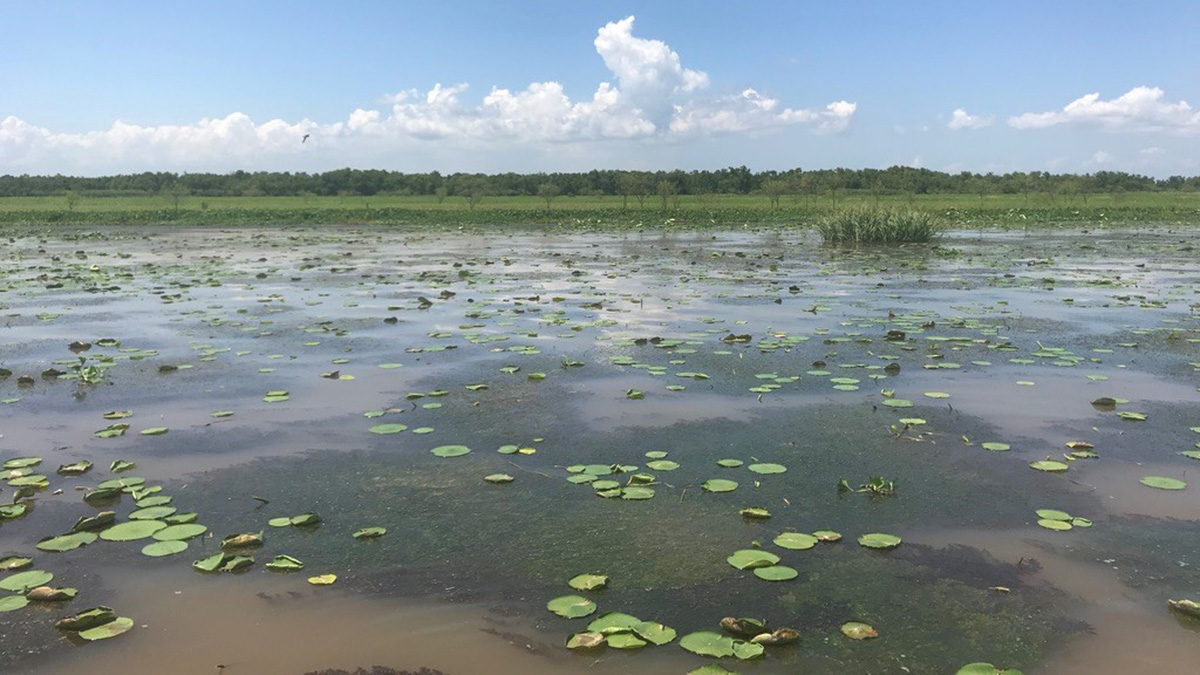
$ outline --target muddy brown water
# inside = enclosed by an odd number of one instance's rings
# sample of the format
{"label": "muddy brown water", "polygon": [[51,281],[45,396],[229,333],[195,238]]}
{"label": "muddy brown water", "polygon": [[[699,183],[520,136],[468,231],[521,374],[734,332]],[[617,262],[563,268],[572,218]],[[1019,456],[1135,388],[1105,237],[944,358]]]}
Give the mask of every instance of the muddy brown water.
{"label": "muddy brown water", "polygon": [[[569,672],[684,673],[710,662],[672,645],[576,654],[561,645],[589,621],[558,619],[543,608],[579,572],[606,572],[611,587],[592,596],[602,612],[623,611],[688,632],[714,629],[722,615],[759,616],[801,630],[799,646],[768,649],[764,659],[720,664],[742,673],[951,673],[973,660],[1045,674],[1192,673],[1198,655],[1197,623],[1168,613],[1165,599],[1200,595],[1200,463],[1178,454],[1200,443],[1200,269],[1189,236],[1166,230],[954,233],[935,247],[828,249],[802,231],[442,233],[334,228],[193,230],[114,229],[10,232],[0,272],[0,366],[14,373],[0,384],[0,460],[36,454],[49,481],[25,517],[0,523],[0,555],[23,554],[80,594],[70,604],[0,613],[0,671],[42,674],[164,672],[298,675],[329,669],[434,669],[448,674]],[[138,554],[143,542],[100,542],[66,553],[38,553],[35,544],[96,510],[79,499],[119,457],[212,530],[183,553],[154,561]],[[680,468],[658,472],[650,501],[605,500],[565,480],[574,464],[645,464],[647,451],[665,451]],[[83,644],[51,628],[55,618],[101,603],[135,620],[135,629],[110,641]],[[267,538],[248,573],[203,575],[190,568],[228,533],[260,530]],[[771,584],[725,564],[726,555],[757,544],[778,553],[799,578]],[[841,530],[843,542],[787,552],[770,543],[781,531]],[[1074,460],[1065,474],[1036,473],[1027,463],[1067,453],[1067,441],[1092,442],[1100,458]],[[1036,526],[1036,508],[1064,509],[1095,524],[1060,534]],[[839,479],[857,485],[878,474],[898,481],[895,496],[838,495]],[[313,510],[324,518],[316,530],[267,527],[267,519]],[[867,551],[854,539],[875,530],[900,535],[906,542],[893,552]],[[781,463],[789,471],[773,476],[715,466],[718,458]],[[850,619],[872,623],[881,637],[862,644],[845,639],[837,628]],[[1130,400],[1117,409],[1148,414],[1147,422],[1127,421],[1090,403],[1103,395]],[[132,410],[124,437],[96,438],[113,410]],[[77,357],[106,369],[95,386],[69,379]],[[262,565],[280,553],[305,560],[300,573],[270,573]],[[1180,492],[1153,490],[1138,481],[1153,474],[1194,483]],[[63,478],[53,468],[83,458],[96,464],[88,476]],[[699,484],[718,476],[740,482],[732,494],[706,494]],[[439,460],[428,451],[441,444],[468,444],[466,457]],[[349,534],[371,524],[390,529],[379,541],[355,541]],[[372,435],[367,428],[391,421],[409,426],[400,435]],[[746,505],[771,509],[765,524],[739,517]],[[332,587],[312,587],[307,575],[338,573]],[[511,485],[487,485],[484,474],[513,474]],[[537,449],[534,454],[499,455],[508,444]],[[1009,452],[986,452],[984,441],[1008,442]],[[283,389],[289,400],[264,403],[265,392]],[[114,508],[122,519],[134,508],[128,495]],[[93,343],[77,356],[66,347],[74,339]],[[914,406],[889,409],[883,391]],[[856,389],[835,389],[831,378],[851,378]],[[169,427],[161,437],[138,434],[147,427]]]}

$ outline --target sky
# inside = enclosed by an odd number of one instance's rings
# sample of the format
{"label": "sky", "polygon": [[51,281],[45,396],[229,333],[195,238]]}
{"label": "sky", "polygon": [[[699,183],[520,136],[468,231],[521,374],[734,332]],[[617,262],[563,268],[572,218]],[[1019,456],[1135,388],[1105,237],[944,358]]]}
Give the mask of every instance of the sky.
{"label": "sky", "polygon": [[1088,0],[959,2],[712,2],[707,0],[636,2],[509,1],[179,2],[0,0],[4,68],[0,77],[0,173],[99,175],[141,171],[326,170],[344,167],[421,171],[586,171],[594,168],[707,169],[744,165],[754,169],[915,166],[945,171],[1131,171],[1160,177],[1200,173],[1200,2]]}

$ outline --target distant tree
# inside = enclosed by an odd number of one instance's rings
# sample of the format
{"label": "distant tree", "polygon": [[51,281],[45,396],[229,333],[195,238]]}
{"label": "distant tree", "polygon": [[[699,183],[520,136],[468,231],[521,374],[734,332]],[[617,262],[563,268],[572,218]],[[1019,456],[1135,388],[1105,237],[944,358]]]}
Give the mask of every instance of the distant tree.
{"label": "distant tree", "polygon": [[668,200],[677,194],[677,190],[675,184],[670,181],[663,180],[658,182],[656,191],[661,200],[662,209],[666,210],[668,206]]}
{"label": "distant tree", "polygon": [[654,188],[653,177],[648,172],[635,172],[635,195],[639,204],[639,208],[644,208],[644,201],[651,195]]}
{"label": "distant tree", "polygon": [[549,212],[553,200],[559,196],[561,192],[560,188],[554,183],[547,182],[539,185],[538,188],[538,196],[544,200],[545,200],[547,209]]}
{"label": "distant tree", "polygon": [[810,199],[817,190],[817,178],[813,173],[807,172],[800,176],[797,183],[797,190],[805,199],[806,205],[810,205]]}
{"label": "distant tree", "polygon": [[639,182],[637,177],[634,172],[622,172],[619,176],[617,182],[617,190],[619,195],[622,196],[622,209],[627,209],[628,201],[629,197],[637,194],[639,189]]}
{"label": "distant tree", "polygon": [[183,183],[177,182],[165,190],[164,195],[167,200],[172,206],[174,211],[178,213],[182,205],[190,194],[190,191]]}
{"label": "distant tree", "polygon": [[65,200],[69,211],[73,212],[82,200],[82,196],[76,191],[68,191],[65,196]]}
{"label": "distant tree", "polygon": [[770,204],[772,209],[778,209],[781,197],[789,191],[789,186],[787,182],[779,179],[771,179],[763,182],[762,187],[763,193],[769,198]]}
{"label": "distant tree", "polygon": [[490,193],[490,185],[486,179],[481,176],[475,176],[460,181],[456,187],[456,193],[465,198],[467,202],[469,209],[473,211],[476,206]]}
{"label": "distant tree", "polygon": [[440,185],[434,190],[434,194],[437,204],[442,204],[448,195],[448,189],[444,185]]}
{"label": "distant tree", "polygon": [[973,177],[966,180],[966,186],[971,192],[979,197],[981,205],[983,203],[985,196],[991,192],[991,183],[982,177]]}

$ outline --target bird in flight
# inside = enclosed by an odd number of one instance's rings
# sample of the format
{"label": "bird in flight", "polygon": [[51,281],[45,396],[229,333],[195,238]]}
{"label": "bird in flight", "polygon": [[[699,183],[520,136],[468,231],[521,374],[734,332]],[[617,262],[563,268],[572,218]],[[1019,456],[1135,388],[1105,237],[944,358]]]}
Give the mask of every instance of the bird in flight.
{"label": "bird in flight", "polygon": [[302,144],[303,144],[309,139],[310,135],[310,134],[305,133],[302,139]]}

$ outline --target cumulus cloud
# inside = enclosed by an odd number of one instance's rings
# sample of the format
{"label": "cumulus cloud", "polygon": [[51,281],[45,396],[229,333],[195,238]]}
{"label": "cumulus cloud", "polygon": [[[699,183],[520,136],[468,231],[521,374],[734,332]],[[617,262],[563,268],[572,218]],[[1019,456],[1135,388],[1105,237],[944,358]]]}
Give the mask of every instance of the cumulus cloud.
{"label": "cumulus cloud", "polygon": [[962,130],[966,129],[970,130],[983,128],[991,125],[994,121],[992,117],[975,116],[971,115],[963,108],[957,108],[953,112],[950,120],[947,126],[953,130]]}
{"label": "cumulus cloud", "polygon": [[1099,93],[1090,93],[1079,98],[1066,105],[1061,111],[1031,112],[1009,118],[1007,124],[1018,129],[1036,129],[1062,125],[1091,126],[1113,131],[1145,131],[1184,133],[1200,133],[1200,112],[1192,108],[1184,101],[1174,102],[1164,101],[1164,91],[1158,87],[1134,87],[1128,92],[1112,100],[1101,100]]}
{"label": "cumulus cloud", "polygon": [[383,109],[357,108],[343,120],[329,123],[275,120],[257,123],[240,112],[187,125],[142,126],[116,122],[110,129],[81,133],[57,133],[12,116],[0,120],[0,172],[19,171],[182,169],[228,170],[233,168],[287,165],[301,157],[319,156],[339,164],[423,147],[422,142],[437,141],[439,147],[483,148],[592,142],[685,139],[711,135],[754,132],[792,125],[810,125],[816,133],[839,133],[849,128],[857,105],[841,100],[817,109],[790,108],[752,88],[730,96],[705,95],[711,81],[705,72],[684,67],[679,54],[662,41],[635,36],[633,16],[601,26],[593,43],[614,81],[600,83],[590,98],[572,101],[559,82],[535,82],[519,90],[495,87],[473,103],[467,84],[437,85],[427,91],[405,90],[385,97]]}

